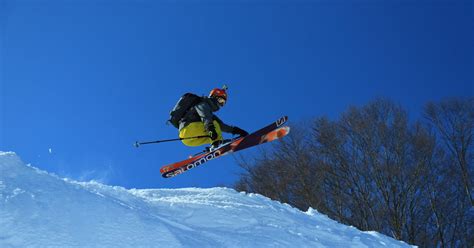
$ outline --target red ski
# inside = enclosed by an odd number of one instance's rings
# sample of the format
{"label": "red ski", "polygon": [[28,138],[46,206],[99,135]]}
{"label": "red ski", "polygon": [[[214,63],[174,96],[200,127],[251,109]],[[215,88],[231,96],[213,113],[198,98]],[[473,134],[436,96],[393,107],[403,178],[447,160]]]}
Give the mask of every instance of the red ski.
{"label": "red ski", "polygon": [[286,116],[279,119],[275,122],[247,136],[238,138],[224,145],[213,151],[197,155],[186,160],[164,166],[160,170],[163,177],[168,178],[181,174],[188,170],[199,166],[209,161],[232,152],[238,151],[264,143],[272,141],[286,136],[289,132],[290,128],[287,126],[281,127],[288,119]]}

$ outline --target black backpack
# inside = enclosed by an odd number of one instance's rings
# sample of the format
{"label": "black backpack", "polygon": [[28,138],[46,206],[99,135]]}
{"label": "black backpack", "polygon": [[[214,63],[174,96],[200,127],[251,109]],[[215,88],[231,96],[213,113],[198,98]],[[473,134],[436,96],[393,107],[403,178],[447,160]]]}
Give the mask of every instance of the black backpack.
{"label": "black backpack", "polygon": [[199,103],[202,99],[202,97],[196,95],[191,93],[186,93],[180,98],[170,113],[170,119],[168,120],[174,127],[179,128],[179,123],[180,121],[188,111],[191,107],[193,107]]}

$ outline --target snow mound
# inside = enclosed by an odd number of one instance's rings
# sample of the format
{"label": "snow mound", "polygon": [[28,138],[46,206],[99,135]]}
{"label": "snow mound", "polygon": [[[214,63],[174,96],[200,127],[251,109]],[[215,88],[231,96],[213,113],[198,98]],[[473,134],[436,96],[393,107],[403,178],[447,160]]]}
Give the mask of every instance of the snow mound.
{"label": "snow mound", "polygon": [[11,152],[0,152],[0,247],[245,247],[410,247],[406,244],[375,232],[362,232],[354,228],[337,223],[313,209],[303,212],[288,205],[279,203],[257,194],[248,194],[225,188],[142,189],[129,189],[104,185],[96,182],[80,182],[64,179],[24,164],[16,154]]}

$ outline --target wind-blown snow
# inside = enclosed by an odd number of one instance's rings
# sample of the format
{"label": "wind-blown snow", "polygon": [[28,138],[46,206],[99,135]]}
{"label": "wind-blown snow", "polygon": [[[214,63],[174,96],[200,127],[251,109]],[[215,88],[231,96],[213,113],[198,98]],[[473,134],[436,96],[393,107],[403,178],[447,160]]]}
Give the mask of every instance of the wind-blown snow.
{"label": "wind-blown snow", "polygon": [[240,193],[228,188],[220,188],[148,189],[142,190],[108,186],[95,182],[78,182],[58,177],[24,164],[14,152],[0,152],[0,248],[11,247],[410,247],[404,243],[375,232],[362,232],[354,228],[337,223],[313,209],[303,212],[288,205],[279,203],[257,194]]}

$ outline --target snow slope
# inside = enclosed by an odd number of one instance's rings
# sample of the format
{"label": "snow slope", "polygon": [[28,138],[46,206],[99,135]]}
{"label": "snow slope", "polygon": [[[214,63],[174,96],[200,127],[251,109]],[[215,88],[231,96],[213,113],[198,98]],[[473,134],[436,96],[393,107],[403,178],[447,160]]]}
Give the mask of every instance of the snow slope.
{"label": "snow slope", "polygon": [[257,194],[240,193],[228,188],[218,188],[202,189],[198,188],[129,190],[121,187],[108,186],[93,182],[77,182],[60,178],[24,164],[15,153],[0,152],[0,248],[11,247],[410,247],[404,243],[375,232],[364,232],[338,223],[312,209],[302,212],[286,204],[282,204]]}

